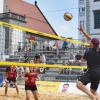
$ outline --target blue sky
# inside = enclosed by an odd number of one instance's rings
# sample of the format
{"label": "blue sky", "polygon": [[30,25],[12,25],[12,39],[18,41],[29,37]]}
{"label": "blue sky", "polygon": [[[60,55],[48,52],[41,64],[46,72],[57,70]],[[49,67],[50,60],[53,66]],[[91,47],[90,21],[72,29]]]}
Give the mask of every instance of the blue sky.
{"label": "blue sky", "polygon": [[[50,23],[59,36],[69,37],[73,37],[75,39],[79,38],[78,37],[78,29],[77,31],[78,25],[78,0],[37,0],[37,3],[39,7]],[[63,16],[65,12],[69,12],[73,15],[73,19],[70,21],[65,21],[63,17]],[[36,0],[23,0],[29,2],[33,4],[34,4],[34,1]]]}

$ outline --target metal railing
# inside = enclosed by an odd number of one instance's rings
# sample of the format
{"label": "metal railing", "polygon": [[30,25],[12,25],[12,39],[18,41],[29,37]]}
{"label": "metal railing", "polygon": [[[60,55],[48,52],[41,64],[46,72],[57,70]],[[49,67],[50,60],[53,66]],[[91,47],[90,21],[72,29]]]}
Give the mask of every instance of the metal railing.
{"label": "metal railing", "polygon": [[75,82],[80,75],[79,74],[75,74],[65,75],[59,75],[49,74],[51,75],[47,74],[43,74],[41,77],[41,80],[44,81],[54,81],[58,82],[56,81],[63,82]]}

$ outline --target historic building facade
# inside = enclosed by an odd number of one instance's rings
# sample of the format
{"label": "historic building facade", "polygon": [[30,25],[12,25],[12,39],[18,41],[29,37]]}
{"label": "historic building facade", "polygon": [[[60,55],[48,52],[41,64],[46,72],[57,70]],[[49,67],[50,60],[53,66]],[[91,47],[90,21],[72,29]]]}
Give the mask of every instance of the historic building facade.
{"label": "historic building facade", "polygon": [[[25,27],[29,29],[35,30],[41,32],[54,35],[57,35],[55,31],[50,24],[46,18],[43,14],[38,6],[36,0],[34,5],[26,2],[22,0],[0,0],[0,20],[6,22],[20,26]],[[14,28],[9,28],[4,26],[0,26],[0,54],[4,54],[6,52],[11,54],[17,51],[18,47],[22,47],[23,48],[28,47],[29,39],[33,39],[34,43],[34,48],[36,44],[37,46],[37,48],[42,48],[45,41],[48,41],[52,39],[50,38],[49,38],[33,34],[29,32],[27,32]]]}
{"label": "historic building facade", "polygon": [[[99,38],[100,40],[100,0],[79,0],[79,8],[78,6],[79,12],[79,26],[81,24],[87,33],[88,33],[93,37]],[[79,39],[82,39],[83,38],[81,34],[80,33],[79,31]]]}

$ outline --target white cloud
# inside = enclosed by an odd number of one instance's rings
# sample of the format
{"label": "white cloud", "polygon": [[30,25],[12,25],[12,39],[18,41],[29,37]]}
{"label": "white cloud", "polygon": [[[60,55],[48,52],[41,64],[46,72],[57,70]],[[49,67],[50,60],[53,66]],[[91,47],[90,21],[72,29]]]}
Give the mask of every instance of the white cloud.
{"label": "white cloud", "polygon": [[66,37],[71,37],[75,39],[77,39],[78,35],[77,31],[77,27],[73,27],[75,26],[71,24],[66,25],[68,24],[63,25],[59,26],[58,33],[57,31],[58,35]]}

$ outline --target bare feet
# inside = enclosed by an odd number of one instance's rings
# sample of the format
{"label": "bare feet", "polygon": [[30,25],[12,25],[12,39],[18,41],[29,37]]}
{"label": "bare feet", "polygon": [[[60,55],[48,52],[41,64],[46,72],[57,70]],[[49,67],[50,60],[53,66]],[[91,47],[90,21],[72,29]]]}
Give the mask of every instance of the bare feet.
{"label": "bare feet", "polygon": [[17,92],[17,96],[19,96],[19,92]]}
{"label": "bare feet", "polygon": [[7,94],[4,95],[7,96]]}

